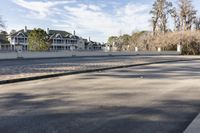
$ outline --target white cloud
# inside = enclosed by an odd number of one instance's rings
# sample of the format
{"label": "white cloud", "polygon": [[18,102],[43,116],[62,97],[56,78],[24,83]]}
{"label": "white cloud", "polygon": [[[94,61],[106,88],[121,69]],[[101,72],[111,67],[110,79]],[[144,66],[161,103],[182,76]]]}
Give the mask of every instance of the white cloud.
{"label": "white cloud", "polygon": [[[74,29],[78,31],[79,35],[86,37],[91,36],[95,40],[102,41],[106,41],[107,37],[113,35],[119,35],[119,32],[126,34],[130,34],[134,30],[147,30],[149,26],[149,22],[150,17],[149,12],[151,6],[149,5],[130,3],[123,5],[118,6],[117,4],[113,5],[109,5],[109,12],[108,10],[108,6],[99,4],[84,4],[77,0],[65,0],[39,1],[17,0],[13,0],[16,4],[28,10],[28,14],[29,18],[36,19],[40,19],[47,20],[52,23],[51,25],[55,28],[72,31]],[[74,4],[68,4],[74,1]]]}
{"label": "white cloud", "polygon": [[70,22],[75,23],[79,28],[83,28],[85,30],[92,31],[105,32],[107,33],[113,29],[114,27],[119,26],[117,22],[112,21],[111,16],[111,15],[104,12],[98,10],[96,11],[90,10],[90,8],[86,8],[86,6],[84,5],[80,5],[77,7],[71,7],[65,6],[65,8],[69,16],[71,16],[71,20],[68,21],[72,21]]}
{"label": "white cloud", "polygon": [[38,1],[34,1],[18,0],[13,0],[13,2],[20,6],[29,10],[30,10],[30,14],[29,15],[33,17],[40,18],[44,18],[53,13],[55,13],[52,11],[53,7],[54,7],[60,4],[65,4],[71,2],[72,2],[72,0],[62,1],[50,1],[46,2]]}
{"label": "white cloud", "polygon": [[121,31],[127,32],[125,33],[130,32],[130,30],[138,29],[139,30],[147,30],[149,26],[150,14],[149,16],[150,6],[148,5],[134,4],[130,3],[125,6],[117,10],[118,20],[119,18],[122,27],[125,27],[121,29],[123,30]]}
{"label": "white cloud", "polygon": [[94,5],[89,5],[88,8],[95,11],[100,11],[101,9],[101,7]]}
{"label": "white cloud", "polygon": [[[97,33],[101,34],[101,35],[97,35],[98,37],[94,38],[96,39],[105,41],[108,36],[114,35],[118,35],[120,31],[123,33],[131,33],[133,30],[138,29],[143,30],[148,29],[149,24],[148,20],[150,19],[149,10],[150,10],[150,6],[146,5],[142,5],[130,3],[120,8],[113,9],[114,13],[109,13],[97,6],[91,10],[91,6],[89,5],[81,4],[75,7],[65,6],[65,9],[70,19],[68,19],[66,25],[64,21],[64,23],[55,24],[55,26],[60,27],[69,27],[69,23],[74,25],[73,29],[77,29],[84,34],[84,32],[87,33]],[[97,38],[100,36],[102,37],[102,33],[103,34],[103,38]]]}

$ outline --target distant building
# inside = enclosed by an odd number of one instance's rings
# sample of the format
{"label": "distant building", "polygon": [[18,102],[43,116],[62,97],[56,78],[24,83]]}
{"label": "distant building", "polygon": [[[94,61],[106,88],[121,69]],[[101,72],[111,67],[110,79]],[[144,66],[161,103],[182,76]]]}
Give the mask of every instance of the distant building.
{"label": "distant building", "polygon": [[105,43],[107,44],[103,44],[102,47],[103,51],[108,52],[116,52],[117,50],[117,48],[116,43],[111,43],[113,44]]}
{"label": "distant building", "polygon": [[105,52],[110,52],[111,50],[110,51],[110,47],[107,43],[103,43],[105,44],[102,44],[102,50]]}
{"label": "distant building", "polygon": [[75,35],[75,30],[73,35],[65,31],[53,30],[51,30],[47,29],[47,33],[49,37],[48,41],[51,45],[51,50],[73,50],[71,51],[76,50],[84,50],[85,46],[85,39],[84,39],[80,37]]}
{"label": "distant building", "polygon": [[85,50],[94,51],[98,51],[102,50],[102,46],[101,43],[95,42],[88,40],[90,41],[86,42],[85,46]]}
{"label": "distant building", "polygon": [[[50,43],[50,50],[54,51],[67,50],[84,50],[85,46],[85,39],[84,39],[80,37],[75,35],[75,31],[74,30],[74,34],[69,33],[69,32],[58,30],[51,30],[48,28],[46,32],[47,32],[48,40],[49,45]],[[22,46],[22,50],[26,51],[27,49],[28,51],[28,37],[29,33],[33,30],[28,30],[26,26],[25,29],[20,30],[10,35],[9,36],[9,40],[11,45],[11,49],[15,49],[16,45],[20,45]]]}

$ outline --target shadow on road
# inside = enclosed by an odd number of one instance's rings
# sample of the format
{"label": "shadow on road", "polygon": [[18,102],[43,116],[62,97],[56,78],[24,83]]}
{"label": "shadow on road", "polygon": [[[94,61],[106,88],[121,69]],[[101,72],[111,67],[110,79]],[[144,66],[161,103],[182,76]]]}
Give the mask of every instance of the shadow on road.
{"label": "shadow on road", "polygon": [[[9,111],[21,110],[20,115],[4,116],[0,117],[0,131],[4,133],[22,133],[20,132],[33,133],[39,132],[48,133],[95,133],[134,133],[142,133],[146,132],[151,133],[182,133],[186,127],[197,114],[200,108],[200,100],[196,101],[184,101],[172,100],[160,101],[160,105],[145,107],[128,107],[124,106],[114,107],[105,106],[97,107],[94,105],[83,105],[78,102],[68,100],[62,101],[62,97],[70,97],[70,94],[63,94],[61,93],[52,95],[58,95],[61,97],[59,99],[55,99],[36,101],[34,100],[39,98],[43,98],[45,96],[34,96],[21,93],[12,93],[6,96],[1,96],[0,101],[1,101],[0,108]],[[87,106],[88,109],[83,111],[76,111],[61,113],[56,113],[55,111],[51,111],[51,108],[58,108],[63,107],[72,106],[79,106],[80,109],[82,105],[83,106]],[[112,97],[122,98],[119,93],[118,96],[115,95],[109,96]],[[132,95],[126,95],[126,97],[130,97]]]}

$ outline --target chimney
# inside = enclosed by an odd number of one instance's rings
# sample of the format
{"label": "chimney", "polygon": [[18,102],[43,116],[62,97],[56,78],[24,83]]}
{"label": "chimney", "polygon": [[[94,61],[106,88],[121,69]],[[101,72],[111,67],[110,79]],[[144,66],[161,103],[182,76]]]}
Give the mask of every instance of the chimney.
{"label": "chimney", "polygon": [[89,43],[91,40],[89,36],[89,38]]}
{"label": "chimney", "polygon": [[27,26],[25,26],[24,31],[26,34],[27,30]]}
{"label": "chimney", "polygon": [[76,31],[74,29],[73,33],[75,37],[76,34]]}
{"label": "chimney", "polygon": [[49,29],[48,27],[46,32],[47,32],[48,35],[49,33]]}

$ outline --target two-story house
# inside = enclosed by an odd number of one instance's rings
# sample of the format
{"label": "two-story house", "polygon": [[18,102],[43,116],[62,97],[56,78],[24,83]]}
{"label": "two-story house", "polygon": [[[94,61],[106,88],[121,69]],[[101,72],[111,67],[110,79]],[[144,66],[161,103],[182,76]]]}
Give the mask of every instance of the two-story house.
{"label": "two-story house", "polygon": [[101,51],[102,50],[102,46],[101,43],[94,42],[92,41],[88,41],[90,42],[86,42],[85,49],[91,51]]}
{"label": "two-story house", "polygon": [[16,45],[21,45],[23,50],[27,50],[28,48],[28,35],[31,31],[32,30],[27,30],[27,27],[25,27],[25,29],[20,30],[14,33],[10,34],[8,39],[9,39],[11,46],[11,47],[14,51],[16,49]]}
{"label": "two-story house", "polygon": [[[69,32],[57,30],[50,30],[48,27],[46,32],[47,34],[48,42],[50,45],[50,50],[52,51],[69,50],[84,50],[85,46],[85,39],[84,39],[80,37],[75,35],[75,31],[74,30],[74,34],[69,33]],[[28,36],[31,31],[30,29],[29,31],[25,25],[25,29],[18,31],[17,32],[10,35],[9,38],[10,43],[12,48],[13,48],[14,50],[17,45],[21,45],[22,46],[22,50],[26,51],[27,49],[28,51]]]}
{"label": "two-story house", "polygon": [[99,51],[104,50],[102,48],[102,44],[101,43],[95,42],[90,40],[90,36],[88,41],[86,40],[85,46],[85,50],[94,51]]}
{"label": "two-story house", "polygon": [[53,30],[51,30],[47,29],[47,33],[49,37],[48,41],[51,45],[51,50],[84,50],[85,44],[85,39],[84,39],[80,37],[75,35],[75,30],[73,36],[72,34],[65,31]]}

